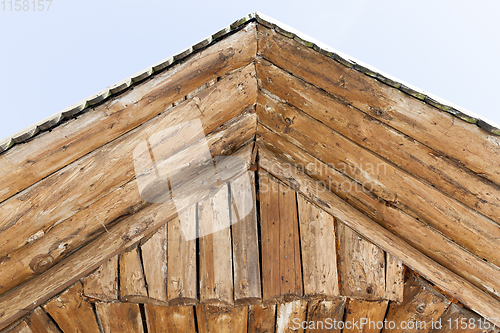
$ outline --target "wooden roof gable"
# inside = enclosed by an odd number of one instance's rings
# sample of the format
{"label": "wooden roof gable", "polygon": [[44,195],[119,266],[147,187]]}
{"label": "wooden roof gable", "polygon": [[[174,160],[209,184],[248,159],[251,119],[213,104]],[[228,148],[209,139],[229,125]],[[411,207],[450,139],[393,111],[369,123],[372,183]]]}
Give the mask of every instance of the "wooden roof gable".
{"label": "wooden roof gable", "polygon": [[[291,300],[281,295],[322,296],[331,301],[341,296],[359,297],[331,281],[350,270],[335,270],[334,260],[348,261],[353,255],[337,248],[333,257],[327,249],[347,225],[382,252],[386,251],[462,304],[487,318],[500,318],[500,163],[500,139],[494,134],[495,128],[363,67],[348,61],[259,16],[252,15],[177,57],[177,62],[157,67],[158,73],[138,76],[133,85],[119,85],[72,114],[73,118],[33,131],[38,136],[1,153],[0,168],[4,175],[0,195],[0,328],[3,328],[80,280],[117,255],[132,266],[145,267],[135,245],[152,243],[156,231],[173,227],[178,214],[186,214],[206,196],[202,191],[175,204],[171,201],[161,204],[147,202],[139,192],[132,150],[159,131],[198,119],[202,125],[203,144],[198,132],[174,134],[164,143],[172,168],[178,167],[179,192],[188,194],[206,182],[205,166],[213,162],[211,158],[196,166],[195,159],[206,145],[212,156],[237,156],[244,165],[241,172],[223,181],[232,182],[246,170],[259,170],[258,180],[270,177],[293,190],[296,204],[278,230],[264,229],[265,209],[260,206],[250,227],[237,232],[243,245],[257,249],[258,270],[242,285],[234,284],[227,290],[208,289],[205,300],[200,290],[184,290],[175,298],[166,289],[153,298],[144,287],[130,295],[120,295],[119,300],[130,301],[158,298],[161,304],[213,304],[221,306],[246,305],[277,298],[281,302]],[[285,272],[272,273],[278,263],[265,260],[266,243],[262,237],[300,237],[285,230],[317,208],[330,217],[334,239],[325,238],[323,248],[315,248],[306,235],[315,235],[316,229],[305,228],[298,248],[285,248],[283,256],[292,260],[286,270],[305,273],[303,246],[311,246],[311,258],[329,269],[328,284],[319,281],[320,271],[282,282]],[[191,265],[216,279],[213,269],[227,267],[233,280],[233,265],[249,261],[229,251],[229,266],[217,255],[204,269],[197,258]],[[393,300],[379,282],[359,287],[363,294],[379,295],[375,300]],[[151,263],[157,264],[163,246],[151,244]],[[213,256],[217,241],[197,241]],[[234,251],[230,233],[219,240]],[[269,194],[260,187],[256,191],[256,203]],[[197,251],[185,244],[181,257]],[[204,213],[198,209],[194,213],[198,220]],[[182,260],[176,266],[189,269]],[[236,167],[228,160],[225,169]],[[244,289],[238,299],[236,288]],[[269,212],[273,225],[277,218]],[[386,259],[383,255],[385,284]],[[333,217],[341,226],[333,226]]]}

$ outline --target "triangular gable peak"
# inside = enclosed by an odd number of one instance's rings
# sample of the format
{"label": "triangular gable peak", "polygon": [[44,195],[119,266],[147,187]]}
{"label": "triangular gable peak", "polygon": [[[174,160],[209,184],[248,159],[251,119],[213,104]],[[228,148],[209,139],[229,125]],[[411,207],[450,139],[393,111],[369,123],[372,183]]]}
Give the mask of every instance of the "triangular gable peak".
{"label": "triangular gable peak", "polygon": [[[0,324],[5,326],[71,285],[126,249],[145,242],[153,232],[205,196],[200,192],[193,197],[183,195],[191,188],[203,188],[214,173],[206,168],[211,165],[224,182],[234,180],[246,170],[257,168],[294,189],[302,197],[375,244],[379,251],[386,251],[471,309],[488,318],[499,317],[500,266],[499,249],[500,194],[499,139],[494,135],[496,128],[344,58],[255,13],[146,72],[111,88],[78,106],[45,121],[7,142],[0,157],[0,170],[6,174],[0,194],[0,213],[3,217],[0,227],[1,309]],[[269,298],[296,293],[298,298],[308,295],[304,275],[295,277],[297,290],[272,280],[284,272],[279,272],[264,280],[264,274],[275,266],[262,259],[262,287],[253,286],[254,295],[242,297],[241,306]],[[163,145],[167,148],[162,166],[176,168],[175,184],[149,181],[151,174],[138,172],[148,153]],[[220,290],[227,297],[189,295],[184,298],[222,306],[237,303],[230,290]],[[162,197],[144,195],[154,190],[159,183],[184,199],[158,204]],[[381,282],[360,287],[362,292],[386,297],[376,293],[387,288]],[[265,249],[261,223],[258,232],[260,257]],[[304,272],[304,257],[289,270]],[[237,160],[212,159],[211,156],[232,156]],[[148,147],[134,157],[134,150],[141,146]],[[237,167],[242,172],[224,173]],[[167,135],[159,139],[154,136],[161,132]],[[316,290],[312,295],[322,295],[326,292]],[[257,199],[266,194],[259,189]]]}

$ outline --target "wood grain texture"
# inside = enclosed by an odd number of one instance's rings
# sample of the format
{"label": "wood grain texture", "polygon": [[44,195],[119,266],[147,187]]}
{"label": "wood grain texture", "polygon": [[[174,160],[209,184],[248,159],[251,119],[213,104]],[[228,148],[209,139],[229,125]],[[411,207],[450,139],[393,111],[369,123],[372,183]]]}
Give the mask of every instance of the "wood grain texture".
{"label": "wood grain texture", "polygon": [[[14,226],[6,229],[0,236],[0,256],[10,253],[0,261],[0,269],[6,273],[0,277],[0,293],[4,293],[20,283],[46,270],[120,221],[123,217],[134,213],[147,205],[137,190],[139,185],[134,179],[135,170],[132,150],[153,134],[177,126],[187,121],[198,119],[203,125],[203,130],[208,134],[198,133],[202,138],[174,136],[165,141],[166,153],[172,155],[162,166],[176,171],[181,180],[188,177],[184,172],[195,171],[194,162],[203,164],[209,161],[200,157],[208,145],[212,156],[229,155],[254,137],[256,119],[253,113],[256,91],[254,66],[250,66],[220,81],[193,98],[151,120],[136,130],[91,153],[32,187],[21,202],[17,197],[1,205],[0,211],[14,209],[22,215],[13,216],[13,211],[6,213],[4,222],[9,225],[11,217],[17,221]],[[32,221],[27,216],[35,216],[40,208],[44,213]],[[230,102],[223,97],[227,92],[232,95]],[[30,206],[38,200],[42,200],[36,209]],[[29,196],[36,196],[36,200],[28,200]],[[51,224],[61,222],[51,229]],[[159,145],[158,150],[165,146]]]}
{"label": "wood grain texture", "polygon": [[95,303],[97,316],[103,333],[123,332],[138,333],[144,332],[142,322],[142,318],[138,304],[117,302],[115,303],[108,303],[99,302]]}
{"label": "wood grain texture", "polygon": [[224,183],[217,191],[198,203],[198,213],[199,235],[205,235],[199,238],[200,274],[200,302],[207,304],[219,306],[229,306],[234,304],[233,291],[233,281],[231,243],[229,200],[228,186]]}
{"label": "wood grain texture", "polygon": [[61,332],[52,320],[41,307],[37,307],[29,316],[26,321],[28,325],[33,333],[59,333]]}
{"label": "wood grain texture", "polygon": [[370,301],[354,299],[350,299],[346,308],[345,325],[350,326],[349,332],[370,333],[378,333],[384,327],[384,320],[388,304],[388,300]]}
{"label": "wood grain texture", "polygon": [[432,322],[435,322],[443,314],[450,304],[450,301],[436,291],[421,279],[412,277],[405,283],[404,300],[400,303],[391,303],[386,315],[386,320],[395,324],[394,328],[384,327],[383,332],[408,332],[407,327],[412,328],[404,325],[414,325],[414,329],[410,330],[416,332],[428,332],[431,328]]}
{"label": "wood grain texture", "polygon": [[78,281],[76,284],[69,288],[61,294],[43,305],[44,310],[52,317],[63,332],[93,332],[98,333],[100,332],[91,304],[82,296],[82,284]]}
{"label": "wood grain texture", "polygon": [[260,188],[261,229],[262,251],[263,298],[264,302],[277,302],[295,299],[302,296],[302,277],[300,257],[298,220],[295,191],[271,179],[265,174],[259,174]]}
{"label": "wood grain texture", "polygon": [[358,210],[366,215],[388,230],[402,239],[416,249],[485,291],[496,293],[500,288],[500,270],[494,265],[485,261],[466,250],[432,227],[423,223],[392,205],[387,204],[371,194],[366,187],[354,181],[340,172],[294,145],[282,137],[259,124],[257,131],[257,142],[282,160],[307,174],[313,180],[331,191]]}
{"label": "wood grain texture", "polygon": [[142,261],[144,270],[144,274],[147,287],[148,296],[150,300],[154,299],[156,301],[162,302],[166,306],[167,298],[167,286],[166,282],[167,276],[167,225],[164,225],[148,240],[141,246]]}
{"label": "wood grain texture", "polygon": [[231,191],[230,192],[232,233],[233,265],[234,279],[234,299],[235,305],[246,305],[260,303],[261,299],[260,260],[257,224],[257,214],[255,190],[255,178],[254,173],[249,171],[241,177],[229,183]]}
{"label": "wood grain texture", "polygon": [[488,294],[482,291],[467,281],[427,257],[381,226],[365,215],[361,213],[332,193],[328,191],[302,172],[281,161],[266,150],[259,148],[259,164],[262,170],[268,171],[285,183],[294,187],[297,191],[317,204],[340,221],[345,223],[354,230],[386,251],[396,256],[408,266],[473,310],[485,317],[496,318],[499,314],[500,302]]}
{"label": "wood grain texture", "polygon": [[339,246],[339,253],[341,285],[340,291],[341,295],[350,297],[370,300],[377,299],[384,299],[386,294],[385,280],[385,253],[379,247],[364,239],[343,223],[339,222],[337,227]]}
{"label": "wood grain texture", "polygon": [[314,296],[325,297],[328,299],[338,298],[339,294],[336,241],[334,218],[324,211],[318,208],[305,199],[302,195],[297,195],[299,223],[300,229],[304,293],[305,296]]}
{"label": "wood grain texture", "polygon": [[[276,330],[277,333],[300,332],[304,332],[302,324],[306,319],[307,303],[305,300],[299,300],[294,301],[286,303],[281,303],[277,305],[277,309]],[[297,326],[297,322],[300,323]]]}
{"label": "wood grain texture", "polygon": [[346,300],[345,298],[339,298],[336,300],[317,300],[309,301],[307,311],[307,327],[306,332],[320,332],[318,333],[329,332],[338,333],[342,332],[339,322],[343,320]]}
{"label": "wood grain texture", "polygon": [[266,306],[258,304],[249,306],[248,323],[248,333],[275,333],[276,313],[276,305],[272,305]]}
{"label": "wood grain texture", "polygon": [[436,324],[432,330],[431,328],[430,333],[487,333],[498,332],[498,328],[493,325],[493,323],[489,322],[475,314],[455,304],[451,304],[440,318],[440,325]]}
{"label": "wood grain texture", "polygon": [[106,302],[118,300],[118,256],[114,256],[103,264],[94,272],[82,279],[83,287],[83,294],[87,297]]}
{"label": "wood grain texture", "polygon": [[144,305],[148,331],[148,332],[163,333],[177,332],[196,333],[196,328],[195,323],[194,310],[192,306],[158,306],[147,304]]}
{"label": "wood grain texture", "polygon": [[390,254],[386,252],[386,269],[385,298],[392,301],[401,302],[403,301],[404,287],[404,267],[402,262]]}
{"label": "wood grain texture", "polygon": [[[379,121],[387,124],[426,145],[444,154],[462,162],[467,168],[500,184],[500,171],[498,157],[500,150],[500,139],[475,126],[422,102],[361,73],[348,68],[329,58],[291,39],[285,37],[259,24],[257,33],[258,43],[258,54],[278,66],[316,86],[325,90],[338,98],[346,104],[350,105],[368,114]],[[456,149],[456,145],[449,142],[458,143],[461,149]]]}
{"label": "wood grain texture", "polygon": [[248,313],[248,307],[243,306],[232,308],[222,307],[218,307],[207,305],[198,305],[196,308],[196,314],[198,322],[198,333],[247,333]]}
{"label": "wood grain texture", "polygon": [[7,333],[29,333],[33,332],[25,321],[21,321],[21,322],[4,332]]}
{"label": "wood grain texture", "polygon": [[466,168],[461,164],[436,151],[387,125],[360,111],[336,97],[292,75],[264,60],[258,59],[256,63],[257,75],[262,88],[286,102],[298,108],[335,131],[393,163],[410,174],[424,180],[474,210],[478,211],[496,221],[500,223],[500,189],[493,183]]}
{"label": "wood grain texture", "polygon": [[120,300],[127,302],[148,302],[148,296],[144,276],[143,269],[137,247],[135,247],[120,254],[119,261],[120,296]]}

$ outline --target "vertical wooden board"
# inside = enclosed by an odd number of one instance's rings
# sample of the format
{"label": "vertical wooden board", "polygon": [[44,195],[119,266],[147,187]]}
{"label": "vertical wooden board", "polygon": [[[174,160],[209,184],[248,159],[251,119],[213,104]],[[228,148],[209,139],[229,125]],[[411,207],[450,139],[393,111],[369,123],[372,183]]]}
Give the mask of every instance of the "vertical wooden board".
{"label": "vertical wooden board", "polygon": [[83,288],[82,283],[78,282],[61,294],[47,302],[43,307],[46,312],[50,315],[61,329],[64,333],[77,332],[91,332],[100,333],[98,325],[96,321],[95,314],[89,301],[82,296]]}
{"label": "vertical wooden board", "polygon": [[[196,250],[196,239],[186,240],[179,217],[167,223],[168,232],[167,233],[168,238],[167,247],[167,293],[169,304],[174,305],[195,305],[197,302],[197,273]],[[180,213],[183,220],[187,225],[186,227],[196,228],[196,204],[186,209],[184,212]]]}
{"label": "vertical wooden board", "polygon": [[393,256],[389,253],[386,253],[386,299],[393,301],[399,302],[403,302],[404,286],[404,267],[402,262]]}
{"label": "vertical wooden board", "polygon": [[339,244],[339,255],[340,265],[341,287],[340,294],[344,296],[349,296],[362,299],[373,300],[385,298],[385,253],[377,246],[364,239],[343,223],[339,222],[337,225]]}
{"label": "vertical wooden board", "polygon": [[349,328],[349,332],[370,333],[378,333],[384,327],[384,320],[388,304],[388,300],[370,301],[354,299],[350,299],[347,306],[344,322],[344,327]]}
{"label": "vertical wooden board", "polygon": [[215,192],[198,203],[198,212],[199,234],[205,236],[199,237],[200,265],[200,302],[213,305],[225,306],[234,304],[233,293],[233,282],[232,263],[231,240],[228,189],[227,183]]}
{"label": "vertical wooden board", "polygon": [[31,313],[27,320],[27,324],[34,333],[60,333],[60,331],[54,323],[45,312],[42,308],[38,307]]}
{"label": "vertical wooden board", "polygon": [[261,300],[261,289],[259,255],[258,238],[255,192],[255,184],[254,173],[249,171],[242,176],[230,183],[231,191],[230,195],[231,205],[232,238],[233,252],[234,286],[234,297],[235,305],[246,305],[253,304]]}
{"label": "vertical wooden board", "polygon": [[194,333],[196,332],[194,313],[194,310],[192,306],[160,306],[145,304],[145,312],[148,332],[161,333],[179,332]]}
{"label": "vertical wooden board", "polygon": [[115,303],[108,303],[96,302],[96,310],[103,333],[126,332],[134,333],[135,332],[143,332],[142,319],[139,306],[138,304],[117,302]]}
{"label": "vertical wooden board", "polygon": [[276,305],[271,305],[267,306],[261,305],[253,305],[249,307],[248,322],[248,333],[270,333],[275,332],[276,316]]}
{"label": "vertical wooden board", "polygon": [[102,265],[94,272],[88,276],[82,279],[83,287],[83,292],[85,296],[102,301],[108,302],[113,301],[118,299],[118,256],[114,256]]}
{"label": "vertical wooden board", "polygon": [[301,299],[294,301],[286,303],[281,303],[277,305],[276,333],[295,332],[304,332],[303,324],[306,320],[307,302]]}
{"label": "vertical wooden board", "polygon": [[167,303],[167,289],[166,285],[167,269],[167,256],[166,252],[167,242],[167,226],[164,225],[148,240],[141,246],[142,259],[144,270],[144,275],[146,280],[147,290],[149,298]]}
{"label": "vertical wooden board", "polygon": [[33,332],[25,321],[22,321],[13,327],[5,331],[5,333],[31,333]]}
{"label": "vertical wooden board", "polygon": [[134,247],[120,254],[119,268],[120,288],[120,299],[129,302],[148,302],[148,297],[142,267],[137,247]]}
{"label": "vertical wooden board", "polygon": [[305,199],[302,195],[298,195],[299,222],[300,226],[301,245],[303,269],[304,296],[314,296],[321,295],[329,299],[332,299],[339,296],[339,291],[337,269],[336,239],[335,232],[334,218],[323,210],[318,208],[314,205]]}
{"label": "vertical wooden board", "polygon": [[278,193],[279,189],[278,183],[270,179],[267,174],[259,170],[259,181],[260,185],[259,190],[261,218],[261,237],[262,275],[263,300],[266,302],[273,301],[276,297],[280,295],[280,283],[281,285],[279,270],[280,258],[279,245],[279,231],[280,226],[279,219]]}
{"label": "vertical wooden board", "polygon": [[346,300],[345,298],[339,298],[336,300],[313,300],[308,303],[307,316],[307,327],[306,332],[336,332],[340,333],[342,330],[340,327],[339,322],[343,320]]}
{"label": "vertical wooden board", "polygon": [[403,328],[412,328],[407,325],[414,325],[412,332],[428,332],[431,328],[432,322],[436,321],[443,314],[450,304],[450,301],[444,296],[436,291],[422,279],[416,277],[412,277],[405,282],[403,302],[399,303],[391,302],[386,315],[386,321],[394,323],[394,328],[388,327],[383,329],[382,332],[409,332]]}
{"label": "vertical wooden board", "polygon": [[498,332],[498,329],[492,323],[487,321],[483,318],[455,304],[451,304],[431,330],[430,333],[455,333],[453,332],[462,333],[489,333]]}
{"label": "vertical wooden board", "polygon": [[242,306],[233,308],[221,307],[206,305],[198,305],[196,308],[196,313],[198,325],[198,333],[247,333],[248,311],[248,307]]}

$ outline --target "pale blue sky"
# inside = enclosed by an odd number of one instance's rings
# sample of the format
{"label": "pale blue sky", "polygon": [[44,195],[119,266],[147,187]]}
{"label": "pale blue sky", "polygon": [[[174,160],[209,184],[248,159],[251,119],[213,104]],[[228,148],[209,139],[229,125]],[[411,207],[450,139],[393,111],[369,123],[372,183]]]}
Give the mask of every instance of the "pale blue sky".
{"label": "pale blue sky", "polygon": [[49,11],[10,11],[8,1],[4,10],[0,1],[0,140],[65,108],[195,43],[250,12],[259,11],[382,71],[494,121],[500,124],[500,109],[497,99],[500,87],[500,38],[499,1],[490,0],[460,1],[388,1],[257,1],[127,1],[53,0]]}

